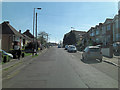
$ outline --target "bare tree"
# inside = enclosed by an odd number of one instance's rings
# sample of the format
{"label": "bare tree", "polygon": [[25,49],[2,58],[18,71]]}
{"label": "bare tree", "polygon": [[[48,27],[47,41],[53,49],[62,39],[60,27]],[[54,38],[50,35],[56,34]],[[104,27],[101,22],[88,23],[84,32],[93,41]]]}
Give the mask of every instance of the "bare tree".
{"label": "bare tree", "polygon": [[41,44],[46,44],[48,40],[48,33],[44,32],[46,31],[41,31],[38,35],[38,40],[40,40]]}

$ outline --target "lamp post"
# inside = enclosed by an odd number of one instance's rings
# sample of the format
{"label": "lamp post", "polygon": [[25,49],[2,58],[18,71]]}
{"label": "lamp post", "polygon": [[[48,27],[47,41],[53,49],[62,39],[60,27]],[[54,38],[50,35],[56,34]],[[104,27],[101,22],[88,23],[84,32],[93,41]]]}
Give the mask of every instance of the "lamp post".
{"label": "lamp post", "polygon": [[37,54],[37,12],[36,14],[36,56]]}
{"label": "lamp post", "polygon": [[[34,8],[33,15],[33,37],[34,35],[34,28],[35,16],[35,9],[41,10],[41,8]],[[34,44],[34,36],[33,38],[33,46]],[[36,30],[37,32],[37,27]],[[34,48],[33,51],[34,53]],[[37,24],[37,23],[36,22],[36,24]],[[36,38],[37,38],[37,37],[36,36]]]}

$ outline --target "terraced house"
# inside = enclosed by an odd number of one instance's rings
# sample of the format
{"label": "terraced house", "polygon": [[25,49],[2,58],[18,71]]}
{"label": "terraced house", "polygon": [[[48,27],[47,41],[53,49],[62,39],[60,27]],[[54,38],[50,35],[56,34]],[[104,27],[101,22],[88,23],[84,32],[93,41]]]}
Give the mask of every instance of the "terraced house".
{"label": "terraced house", "polygon": [[[115,43],[116,42],[120,42],[120,25],[118,23],[119,18],[118,15],[116,15],[113,20],[113,42]],[[120,21],[119,20],[119,22],[120,22]]]}
{"label": "terraced house", "polygon": [[109,47],[113,42],[113,22],[112,24],[113,19],[109,19],[107,18],[103,24],[102,29],[102,37],[103,35],[102,42],[104,44],[101,44],[105,47]]}

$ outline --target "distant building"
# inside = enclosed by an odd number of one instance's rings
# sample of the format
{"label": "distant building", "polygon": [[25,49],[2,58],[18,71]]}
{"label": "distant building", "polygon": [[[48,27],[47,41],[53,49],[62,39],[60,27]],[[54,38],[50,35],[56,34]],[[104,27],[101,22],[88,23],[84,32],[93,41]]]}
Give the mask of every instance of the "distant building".
{"label": "distant building", "polygon": [[64,35],[63,42],[63,46],[68,45],[76,45],[78,41],[82,40],[82,38],[83,34],[87,33],[85,31],[81,31],[71,30],[70,32]]}

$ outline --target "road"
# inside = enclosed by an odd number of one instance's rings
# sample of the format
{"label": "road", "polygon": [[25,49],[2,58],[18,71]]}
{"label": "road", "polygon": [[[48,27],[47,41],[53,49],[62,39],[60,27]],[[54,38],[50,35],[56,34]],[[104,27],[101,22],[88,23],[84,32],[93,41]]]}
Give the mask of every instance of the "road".
{"label": "road", "polygon": [[14,75],[9,78],[4,79],[3,82],[3,88],[118,88],[118,67],[114,66],[103,61],[104,62],[100,62],[96,60],[86,61],[81,60],[81,54],[80,52],[74,53],[69,53],[65,50],[63,48],[51,47],[45,53],[40,55],[36,57],[30,62],[23,67],[23,66],[20,67],[22,68],[15,72]]}

